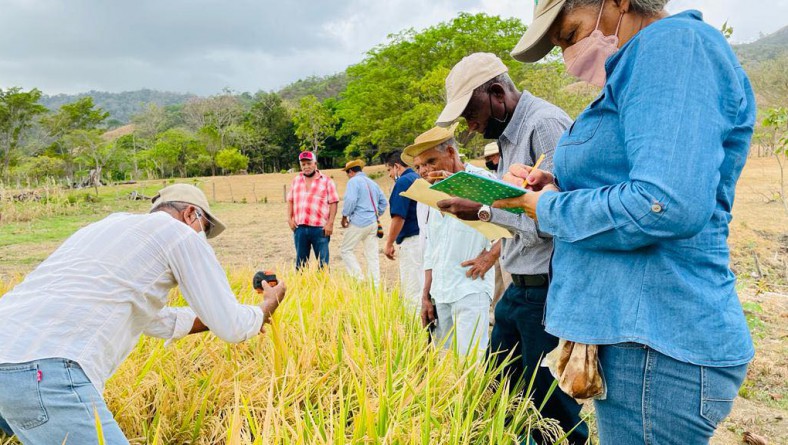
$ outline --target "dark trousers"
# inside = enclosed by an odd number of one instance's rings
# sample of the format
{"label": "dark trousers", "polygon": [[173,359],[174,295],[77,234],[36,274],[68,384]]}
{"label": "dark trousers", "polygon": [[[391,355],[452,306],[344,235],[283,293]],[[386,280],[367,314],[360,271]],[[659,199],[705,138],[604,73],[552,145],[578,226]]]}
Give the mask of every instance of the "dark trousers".
{"label": "dark trousers", "polygon": [[298,225],[294,233],[294,237],[296,252],[296,268],[297,270],[304,266],[308,260],[310,255],[310,250],[313,250],[321,268],[328,265],[329,261],[329,247],[330,237],[326,237],[322,227]]}
{"label": "dark trousers", "polygon": [[[495,308],[495,324],[491,333],[490,352],[501,352],[495,355],[495,359],[502,360],[512,351],[514,357],[522,357],[508,367],[507,371],[512,381],[522,378],[528,383],[535,370],[537,374],[534,383],[532,399],[537,407],[542,403],[554,380],[548,368],[539,366],[540,358],[558,346],[558,339],[545,331],[543,322],[548,286],[522,287],[512,284],[508,288]],[[556,387],[553,393],[541,411],[543,417],[556,419],[564,431],[575,430],[568,436],[568,444],[582,445],[587,441],[589,434],[587,425],[580,420],[581,405]],[[538,432],[534,432],[533,436],[537,443],[546,443]]]}

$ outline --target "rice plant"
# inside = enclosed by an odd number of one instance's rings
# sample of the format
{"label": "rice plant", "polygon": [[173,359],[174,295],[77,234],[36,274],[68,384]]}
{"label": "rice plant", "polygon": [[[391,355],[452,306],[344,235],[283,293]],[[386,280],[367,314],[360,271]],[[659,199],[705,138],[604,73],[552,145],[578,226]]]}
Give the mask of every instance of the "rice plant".
{"label": "rice plant", "polygon": [[[166,347],[161,340],[143,337],[136,348],[108,383],[105,398],[126,436],[136,444],[519,444],[529,432],[537,428],[558,441],[562,434],[554,421],[541,418],[530,400],[520,398],[505,379],[499,381],[502,369],[472,354],[469,358],[428,346],[428,337],[415,316],[406,309],[396,290],[387,292],[337,273],[310,270],[281,274],[288,284],[288,295],[265,334],[241,344],[226,344],[209,333],[190,336]],[[252,270],[230,272],[230,280],[239,298],[249,304],[260,300],[251,288]],[[173,292],[173,301],[183,304],[178,295]],[[6,291],[10,284],[0,284],[0,291]]]}

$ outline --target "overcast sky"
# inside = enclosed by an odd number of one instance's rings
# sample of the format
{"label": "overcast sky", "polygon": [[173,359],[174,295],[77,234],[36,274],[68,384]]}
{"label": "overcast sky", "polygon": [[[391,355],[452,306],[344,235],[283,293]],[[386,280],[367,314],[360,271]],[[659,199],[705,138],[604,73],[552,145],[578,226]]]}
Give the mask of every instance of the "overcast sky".
{"label": "overcast sky", "polygon": [[[360,61],[367,50],[385,41],[387,35],[411,27],[419,29],[451,19],[462,11],[521,18],[527,25],[531,21],[533,2],[529,0],[200,0],[147,0],[125,1],[103,0],[0,0],[0,87],[20,86],[26,89],[36,87],[48,94],[81,92],[95,90],[116,92],[144,88],[211,95],[226,87],[236,91],[276,90],[300,78],[334,73]],[[726,20],[734,27],[733,42],[748,42],[788,24],[788,0],[673,0],[667,7],[672,13],[692,8],[701,10],[708,22],[718,28]]]}

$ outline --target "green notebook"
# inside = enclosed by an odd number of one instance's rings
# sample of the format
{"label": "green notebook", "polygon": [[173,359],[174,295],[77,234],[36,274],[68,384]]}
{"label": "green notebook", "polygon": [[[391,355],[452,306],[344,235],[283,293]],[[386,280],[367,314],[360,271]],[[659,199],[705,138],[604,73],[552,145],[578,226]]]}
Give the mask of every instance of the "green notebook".
{"label": "green notebook", "polygon": [[[528,191],[509,184],[500,180],[488,178],[463,171],[453,174],[446,179],[432,185],[430,188],[450,195],[467,199],[487,205],[491,205],[495,200],[517,197],[524,194]],[[519,214],[523,213],[523,209],[519,208],[504,209],[513,213]]]}

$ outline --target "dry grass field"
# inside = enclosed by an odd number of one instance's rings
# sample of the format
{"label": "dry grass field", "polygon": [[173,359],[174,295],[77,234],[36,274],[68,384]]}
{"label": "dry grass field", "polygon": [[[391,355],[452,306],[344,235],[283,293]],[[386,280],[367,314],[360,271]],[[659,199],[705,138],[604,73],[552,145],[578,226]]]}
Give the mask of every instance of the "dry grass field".
{"label": "dry grass field", "polygon": [[[779,174],[778,166],[772,159],[754,158],[749,160],[738,186],[731,227],[732,266],[739,277],[739,291],[756,345],[757,353],[732,414],[719,429],[713,444],[741,443],[742,434],[749,432],[767,437],[772,444],[788,443],[788,216],[776,198]],[[239,270],[248,271],[265,267],[289,268],[295,258],[292,235],[287,225],[284,191],[293,175],[289,173],[191,179],[183,181],[198,184],[213,202],[214,210],[228,224],[229,230],[211,242],[220,260],[232,274]],[[164,184],[161,180],[103,188],[97,203],[80,203],[91,191],[81,191],[76,207],[55,208],[43,213],[30,208],[44,204],[14,205],[4,201],[0,223],[0,283],[15,283],[49,254],[69,234],[78,228],[118,210],[143,212],[148,209],[148,202],[127,200],[128,193],[136,190],[149,196]],[[344,269],[338,253],[343,234],[338,217],[331,243],[331,274],[338,274]],[[396,289],[398,278],[397,263],[382,257],[380,261],[386,292]],[[393,185],[382,166],[367,168],[388,195]],[[337,182],[340,194],[344,193],[347,177],[341,170],[325,171]],[[382,219],[385,231],[389,226],[388,215]],[[291,295],[298,295],[299,289],[290,287]]]}

